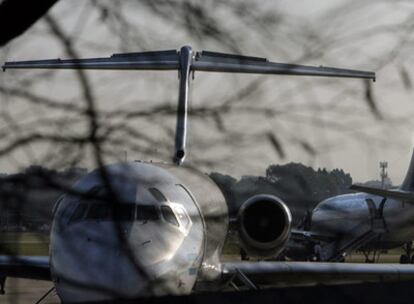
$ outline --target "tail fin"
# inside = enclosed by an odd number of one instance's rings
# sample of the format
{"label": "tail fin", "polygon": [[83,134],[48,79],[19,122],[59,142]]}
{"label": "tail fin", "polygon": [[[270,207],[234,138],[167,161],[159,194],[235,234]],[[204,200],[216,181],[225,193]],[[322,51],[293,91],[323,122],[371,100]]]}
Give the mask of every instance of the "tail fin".
{"label": "tail fin", "polygon": [[409,167],[404,180],[400,187],[401,190],[408,191],[414,191],[414,149],[413,151]]}
{"label": "tail fin", "polygon": [[246,73],[269,74],[315,76],[361,78],[375,80],[375,73],[371,72],[318,66],[320,67],[270,62],[265,58],[219,53],[206,51],[194,52],[190,46],[183,46],[179,51],[173,50],[137,53],[116,54],[105,58],[36,60],[32,61],[6,62],[2,67],[3,71],[10,68],[63,69],[101,69],[124,70],[178,70],[180,79],[175,142],[174,162],[179,165],[183,163],[185,155],[187,132],[187,118],[189,99],[189,86],[190,72],[198,71],[211,72]]}

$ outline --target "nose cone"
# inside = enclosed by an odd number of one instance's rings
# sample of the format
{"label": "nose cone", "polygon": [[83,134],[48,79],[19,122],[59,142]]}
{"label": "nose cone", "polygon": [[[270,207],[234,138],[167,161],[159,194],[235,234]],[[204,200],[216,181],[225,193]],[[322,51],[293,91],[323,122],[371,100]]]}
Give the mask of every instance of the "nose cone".
{"label": "nose cone", "polygon": [[108,223],[77,223],[62,231],[53,231],[51,245],[51,259],[52,273],[58,293],[62,300],[71,302],[94,301],[123,297],[131,297],[146,292],[147,272],[143,266],[135,262],[132,252],[118,234],[117,229]]}
{"label": "nose cone", "polygon": [[169,231],[154,223],[126,225],[122,223],[118,226],[113,223],[85,222],[76,224],[61,233],[54,233],[51,260],[57,290],[62,300],[69,299],[69,301],[93,301],[118,298],[132,298],[136,297],[180,292],[176,287],[169,289],[169,281],[176,282],[177,260],[180,256],[180,250],[184,237],[180,231]]}
{"label": "nose cone", "polygon": [[[167,201],[161,204],[147,191],[146,180],[130,174],[127,179],[113,183],[113,189],[121,194],[121,201],[113,205],[101,201],[97,202],[89,198],[86,203],[83,198],[68,196],[58,206],[51,237],[51,269],[58,295],[65,302],[82,302],[132,298],[155,295],[189,293],[195,283],[197,270],[201,262],[203,243],[202,227],[198,218],[188,218],[188,224],[184,230],[181,220],[174,214],[175,204]],[[82,188],[87,191],[99,185],[93,175],[80,182],[77,189]]]}

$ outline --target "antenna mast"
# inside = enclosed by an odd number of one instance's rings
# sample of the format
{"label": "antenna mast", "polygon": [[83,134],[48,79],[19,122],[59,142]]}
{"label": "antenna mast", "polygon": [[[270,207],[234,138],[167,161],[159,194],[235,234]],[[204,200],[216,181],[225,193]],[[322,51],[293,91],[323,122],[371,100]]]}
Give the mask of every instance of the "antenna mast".
{"label": "antenna mast", "polygon": [[386,170],[388,167],[388,162],[385,161],[381,161],[380,163],[381,173],[380,171],[381,183],[381,188],[385,189],[385,181],[388,176],[388,174]]}

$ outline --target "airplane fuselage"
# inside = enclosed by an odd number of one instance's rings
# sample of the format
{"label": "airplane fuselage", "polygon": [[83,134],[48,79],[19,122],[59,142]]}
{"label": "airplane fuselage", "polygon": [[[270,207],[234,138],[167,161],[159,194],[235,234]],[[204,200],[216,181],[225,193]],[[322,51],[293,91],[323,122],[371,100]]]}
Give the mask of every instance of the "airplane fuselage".
{"label": "airplane fuselage", "polygon": [[384,231],[376,238],[369,243],[369,246],[379,249],[387,249],[397,247],[414,239],[414,205],[410,203],[399,200],[389,198],[385,200],[382,197],[365,193],[356,193],[336,196],[327,199],[318,204],[312,213],[311,226],[312,231],[331,234],[339,238],[344,237],[358,237],[358,233],[374,228],[375,220],[383,224]]}

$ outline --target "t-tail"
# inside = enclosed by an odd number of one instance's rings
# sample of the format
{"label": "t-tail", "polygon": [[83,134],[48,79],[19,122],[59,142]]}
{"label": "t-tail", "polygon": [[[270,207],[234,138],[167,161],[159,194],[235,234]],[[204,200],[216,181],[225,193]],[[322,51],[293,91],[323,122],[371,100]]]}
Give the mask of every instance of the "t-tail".
{"label": "t-tail", "polygon": [[410,163],[410,164],[403,182],[400,187],[400,190],[414,192],[414,148],[413,150]]}
{"label": "t-tail", "polygon": [[221,53],[206,51],[194,52],[190,46],[183,46],[179,51],[175,50],[116,54],[106,58],[37,60],[25,61],[13,61],[7,62],[2,66],[3,70],[10,69],[92,69],[115,70],[178,70],[180,79],[175,140],[175,150],[173,158],[174,162],[179,165],[183,163],[186,153],[187,123],[187,116],[188,112],[190,75],[196,72],[214,72],[237,73],[266,74],[309,76],[338,77],[370,79],[375,81],[375,73],[367,71],[344,69],[330,67],[312,66],[271,62],[264,58]]}

